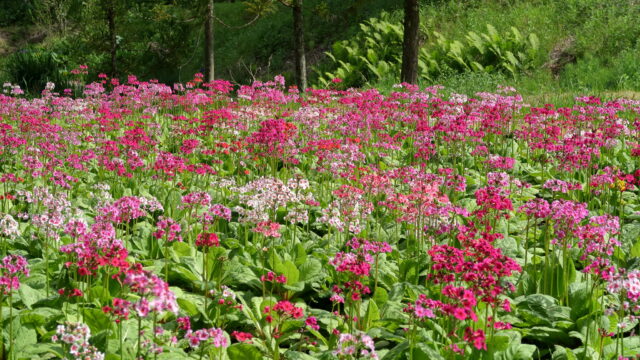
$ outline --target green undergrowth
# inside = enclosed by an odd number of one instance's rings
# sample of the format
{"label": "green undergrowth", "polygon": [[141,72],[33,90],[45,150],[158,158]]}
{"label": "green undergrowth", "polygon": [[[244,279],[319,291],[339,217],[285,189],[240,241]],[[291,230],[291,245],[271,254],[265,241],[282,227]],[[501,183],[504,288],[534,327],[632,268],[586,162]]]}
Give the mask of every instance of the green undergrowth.
{"label": "green undergrowth", "polygon": [[[637,25],[640,9],[636,1],[568,0],[463,0],[424,0],[420,2],[423,34],[421,40],[425,47],[435,46],[437,33],[447,40],[464,42],[469,33],[486,34],[488,24],[500,34],[507,34],[514,28],[524,35],[535,34],[538,40],[538,49],[527,62],[514,73],[510,71],[453,70],[446,66],[420,79],[422,86],[440,84],[457,92],[471,94],[480,91],[495,91],[497,84],[513,86],[524,94],[561,93],[592,94],[640,90],[640,44],[640,29]],[[121,74],[136,74],[143,79],[154,78],[166,83],[190,80],[193,73],[202,71],[203,32],[200,20],[189,15],[184,4],[175,7],[167,2],[148,10],[133,10],[129,16],[120,19],[121,47],[118,60]],[[291,10],[275,2],[274,10],[246,27],[237,28],[252,18],[245,10],[245,1],[216,2],[216,15],[231,28],[216,22],[216,76],[239,84],[268,79],[283,73],[289,82],[293,81],[293,62]],[[398,24],[402,22],[402,0],[305,0],[306,49],[310,84],[321,86],[320,75],[333,61],[326,54],[336,42],[358,39],[361,23],[386,13],[387,19]],[[90,78],[109,69],[108,44],[100,40],[106,30],[103,20],[72,24],[65,35],[50,35],[38,43],[29,45],[40,51],[49,51],[55,54],[62,70],[70,70],[81,64],[90,65]],[[366,79],[357,86],[376,87],[387,93],[398,81],[398,71],[393,70],[381,78]],[[26,16],[17,17],[0,11],[0,29],[19,26],[34,27],[33,21]],[[16,56],[3,56],[0,60],[0,81],[15,80],[9,71]],[[88,9],[83,16],[99,17]],[[556,71],[552,73],[554,62],[549,54],[555,54]],[[471,61],[474,55],[464,59]]]}

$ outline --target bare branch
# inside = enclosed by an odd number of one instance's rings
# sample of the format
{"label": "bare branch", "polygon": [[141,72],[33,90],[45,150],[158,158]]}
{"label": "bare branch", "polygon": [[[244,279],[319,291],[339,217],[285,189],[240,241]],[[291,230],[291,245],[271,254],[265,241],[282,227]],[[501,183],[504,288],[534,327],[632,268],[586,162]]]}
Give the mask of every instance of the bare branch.
{"label": "bare branch", "polygon": [[293,2],[291,2],[289,3],[284,0],[276,0],[279,2],[283,5],[290,8],[293,8]]}
{"label": "bare branch", "polygon": [[219,18],[216,16],[214,16],[214,19],[221,24],[226,27],[232,29],[241,29],[249,26],[259,19],[260,18],[260,14],[256,14],[256,16],[248,22],[244,24],[239,26],[235,26],[229,25],[224,22]]}

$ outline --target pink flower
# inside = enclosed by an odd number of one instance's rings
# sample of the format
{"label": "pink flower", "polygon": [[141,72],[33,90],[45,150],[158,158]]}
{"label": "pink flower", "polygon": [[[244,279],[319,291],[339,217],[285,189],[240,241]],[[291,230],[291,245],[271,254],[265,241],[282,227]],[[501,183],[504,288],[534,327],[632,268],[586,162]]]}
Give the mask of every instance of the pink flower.
{"label": "pink flower", "polygon": [[164,239],[169,242],[177,241],[182,243],[182,236],[180,235],[181,229],[180,224],[176,222],[172,219],[167,217],[161,216],[158,221],[156,225],[157,231],[153,233],[153,236],[158,239]]}
{"label": "pink flower", "polygon": [[472,343],[475,348],[479,350],[487,350],[485,335],[484,331],[480,330],[473,331],[473,328],[467,327],[464,334],[464,340],[470,343]]}
{"label": "pink flower", "polygon": [[254,229],[251,230],[254,232],[259,233],[266,237],[280,238],[281,234],[279,232],[281,226],[279,223],[267,221],[259,222]]}
{"label": "pink flower", "polygon": [[317,318],[313,316],[309,316],[305,321],[305,325],[315,330],[319,330],[320,327],[319,326],[317,323]]}
{"label": "pink flower", "polygon": [[203,343],[211,343],[214,347],[219,348],[228,347],[228,341],[225,335],[223,330],[218,328],[210,328],[208,329],[200,329],[195,331],[188,330],[184,337],[188,340],[189,345],[194,348],[198,347]]}
{"label": "pink flower", "polygon": [[177,323],[179,324],[179,329],[187,331],[189,331],[191,328],[190,318],[188,317],[181,317],[177,319]]}

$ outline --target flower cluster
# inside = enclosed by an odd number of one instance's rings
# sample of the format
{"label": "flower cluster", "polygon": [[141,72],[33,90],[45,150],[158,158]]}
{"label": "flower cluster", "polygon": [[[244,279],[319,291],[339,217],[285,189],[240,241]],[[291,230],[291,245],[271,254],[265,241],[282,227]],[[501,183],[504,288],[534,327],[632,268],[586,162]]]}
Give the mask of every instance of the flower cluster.
{"label": "flower cluster", "polygon": [[607,289],[610,293],[617,294],[622,294],[629,301],[634,302],[638,302],[638,299],[640,299],[640,270],[633,270],[626,273],[619,273],[612,279],[607,283]]}
{"label": "flower cluster", "polygon": [[215,233],[201,233],[197,235],[195,245],[198,247],[206,247],[204,248],[212,247],[216,247],[220,245],[219,236]]}
{"label": "flower cluster", "polygon": [[20,285],[19,275],[28,277],[30,273],[27,261],[25,258],[19,255],[7,255],[2,259],[2,263],[0,265],[0,292],[6,295],[15,290],[19,289]]}
{"label": "flower cluster", "polygon": [[265,320],[269,323],[273,321],[272,313],[277,314],[280,319],[284,319],[288,318],[299,319],[304,316],[304,310],[300,307],[295,306],[294,304],[288,301],[285,300],[277,302],[274,306],[265,306],[262,313],[268,314]]}
{"label": "flower cluster", "polygon": [[256,151],[265,156],[282,157],[285,161],[291,156],[290,149],[294,147],[292,142],[297,132],[297,128],[295,124],[286,121],[282,119],[269,119],[260,123],[260,128],[247,138],[247,143],[256,145]]}
{"label": "flower cluster", "polygon": [[274,281],[278,283],[284,284],[288,281],[287,280],[286,276],[282,275],[277,275],[273,272],[269,271],[266,275],[262,275],[259,279],[263,282],[274,282]]}
{"label": "flower cluster", "polygon": [[378,359],[378,357],[373,339],[364,333],[348,334],[350,333],[344,333],[339,336],[337,348],[333,353],[339,357],[344,356],[355,356],[364,359]]}
{"label": "flower cluster", "polygon": [[208,329],[201,329],[194,331],[190,330],[189,329],[185,335],[185,339],[187,339],[189,344],[192,348],[197,348],[201,346],[213,345],[216,348],[223,348],[228,346],[228,340],[223,330],[218,328],[210,328]]}
{"label": "flower cluster", "polygon": [[6,214],[0,218],[0,236],[3,236],[7,238],[14,238],[20,234],[19,229],[19,224],[10,214]]}
{"label": "flower cluster", "polygon": [[313,199],[312,195],[298,192],[299,186],[295,183],[284,184],[281,180],[274,178],[260,178],[250,182],[244,186],[233,189],[238,193],[238,201],[246,206],[236,206],[234,210],[240,214],[240,222],[256,223],[268,221],[270,213],[277,211],[278,208],[283,207],[293,203],[304,204],[305,202]]}
{"label": "flower cluster", "polygon": [[64,264],[68,268],[76,268],[79,275],[86,276],[93,274],[100,268],[105,267],[115,268],[119,272],[123,272],[129,268],[129,264],[126,259],[129,254],[121,240],[116,238],[116,230],[111,222],[95,222],[89,230],[84,230],[82,223],[76,223],[72,232],[77,235],[77,242],[61,246],[59,251],[70,255],[71,259]]}
{"label": "flower cluster", "polygon": [[344,185],[333,192],[337,198],[326,208],[322,210],[323,215],[317,220],[322,223],[326,223],[340,231],[344,231],[346,229],[355,234],[361,233],[362,228],[362,224],[368,216],[373,210],[373,206],[371,202],[365,199],[363,190],[348,185]]}
{"label": "flower cluster", "polygon": [[186,195],[181,198],[182,204],[180,207],[181,209],[190,208],[196,206],[200,206],[204,207],[208,206],[211,202],[211,196],[206,192],[201,191],[199,192],[193,192]]}
{"label": "flower cluster", "polygon": [[365,252],[360,254],[352,253],[339,252],[328,262],[335,267],[336,271],[341,272],[348,272],[360,277],[365,276],[369,276],[371,265],[374,260],[370,254]]}
{"label": "flower cluster", "polygon": [[83,323],[65,322],[64,326],[59,324],[56,330],[56,334],[52,336],[52,341],[62,343],[67,352],[71,355],[74,360],[83,360],[87,359],[98,360],[103,360],[106,356],[97,350],[97,348],[89,344],[89,339],[91,336],[89,327]]}
{"label": "flower cluster", "polygon": [[123,320],[127,320],[129,317],[131,309],[133,304],[129,301],[116,297],[112,299],[112,306],[105,305],[102,309],[104,313],[109,314],[115,318],[115,322],[119,323]]}
{"label": "flower cluster", "polygon": [[163,210],[162,206],[156,199],[133,196],[125,196],[104,207],[99,210],[100,215],[95,219],[98,221],[108,221],[117,224],[123,224],[149,215],[154,212]]}
{"label": "flower cluster", "polygon": [[133,304],[133,308],[139,317],[145,317],[151,312],[161,313],[167,311],[177,314],[179,308],[177,304],[175,294],[169,288],[167,283],[154,274],[143,270],[139,267],[134,267],[128,270],[123,280],[123,284],[127,285],[132,291],[141,297],[137,302]]}
{"label": "flower cluster", "polygon": [[153,235],[156,239],[164,239],[169,242],[177,241],[180,242],[182,241],[182,236],[180,235],[181,229],[181,225],[171,218],[161,216],[158,221],[156,225],[157,228]]}
{"label": "flower cluster", "polygon": [[490,304],[496,304],[498,296],[506,291],[513,290],[511,286],[505,286],[503,280],[513,274],[522,271],[521,267],[512,259],[502,254],[501,250],[492,246],[490,242],[484,239],[478,239],[464,249],[460,249],[447,245],[436,245],[429,252],[433,262],[432,271],[428,278],[438,284],[451,284],[463,281],[468,285],[474,296],[480,297],[484,301]]}
{"label": "flower cluster", "polygon": [[279,238],[281,236],[280,231],[281,226],[279,223],[267,221],[257,223],[255,228],[252,229],[252,231],[261,234],[265,237]]}

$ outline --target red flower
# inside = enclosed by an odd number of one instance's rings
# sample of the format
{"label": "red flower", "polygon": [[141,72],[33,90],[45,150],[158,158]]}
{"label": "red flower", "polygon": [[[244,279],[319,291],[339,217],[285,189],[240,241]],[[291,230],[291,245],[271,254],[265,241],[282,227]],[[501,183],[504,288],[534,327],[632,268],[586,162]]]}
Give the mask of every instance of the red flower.
{"label": "red flower", "polygon": [[242,342],[251,343],[253,336],[252,334],[247,332],[233,331],[231,334],[231,336],[235,338],[238,342]]}
{"label": "red flower", "polygon": [[480,330],[473,331],[470,327],[465,328],[464,340],[473,344],[474,347],[479,350],[487,350],[485,335],[484,331]]}

